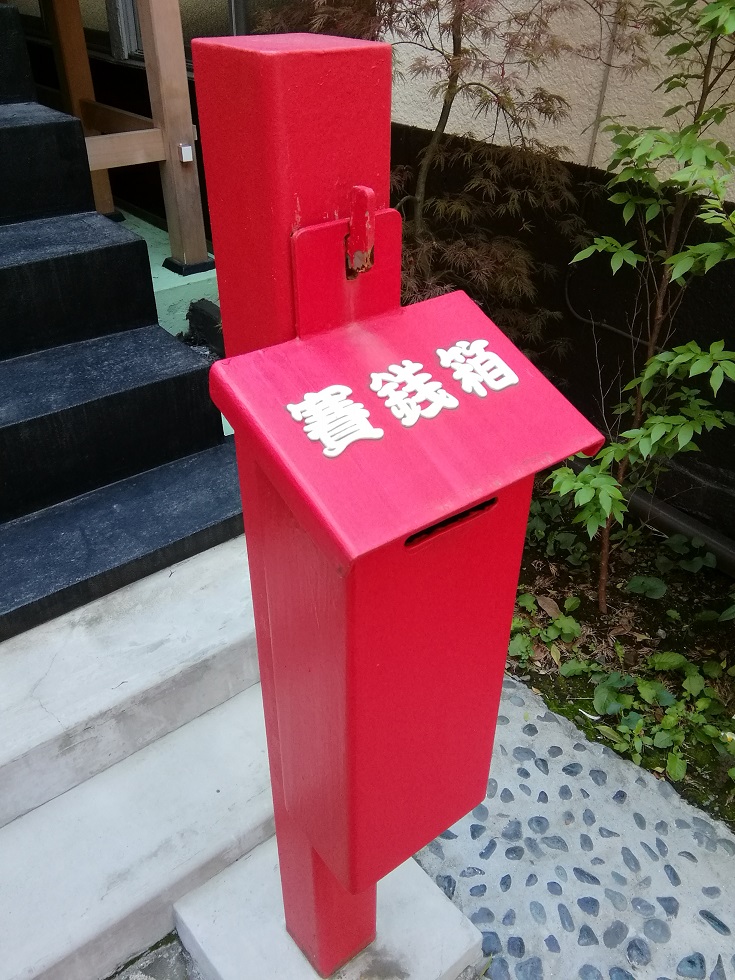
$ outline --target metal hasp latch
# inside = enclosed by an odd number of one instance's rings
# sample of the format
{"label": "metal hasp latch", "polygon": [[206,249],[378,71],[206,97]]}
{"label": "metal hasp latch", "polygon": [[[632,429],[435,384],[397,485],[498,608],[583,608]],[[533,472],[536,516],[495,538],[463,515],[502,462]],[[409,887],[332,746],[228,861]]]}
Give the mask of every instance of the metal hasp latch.
{"label": "metal hasp latch", "polygon": [[346,241],[346,261],[347,275],[351,278],[372,268],[374,261],[375,231],[376,197],[372,188],[358,186],[353,188],[351,212],[349,222],[349,230]]}

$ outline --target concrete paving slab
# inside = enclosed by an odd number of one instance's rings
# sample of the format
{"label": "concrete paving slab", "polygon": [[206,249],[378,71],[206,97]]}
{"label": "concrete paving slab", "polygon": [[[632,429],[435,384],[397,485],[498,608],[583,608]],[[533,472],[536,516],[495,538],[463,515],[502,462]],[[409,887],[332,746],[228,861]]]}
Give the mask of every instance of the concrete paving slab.
{"label": "concrete paving slab", "polygon": [[[528,687],[508,677],[504,685],[487,797],[482,804],[420,852],[417,859],[436,884],[481,930],[485,958],[493,958],[486,975],[496,980],[735,980],[735,838],[725,826],[683,801],[672,786],[616,755],[604,745],[590,742],[573,724],[552,712]],[[231,905],[220,924],[224,932],[247,932],[250,919]],[[399,980],[401,973],[383,971],[382,980]],[[475,726],[470,737],[486,737],[481,727]],[[179,980],[173,972],[160,980]],[[261,976],[279,978],[278,971]],[[189,896],[179,904],[185,910]]]}
{"label": "concrete paving slab", "polygon": [[1,644],[0,647],[0,826],[45,803],[257,682],[258,670],[245,544],[242,536],[139,581]]}
{"label": "concrete paving slab", "polygon": [[274,832],[260,689],[255,686],[0,830],[0,980],[99,980],[173,930],[173,903],[223,870]]}
{"label": "concrete paving slab", "polygon": [[[177,931],[204,980],[318,980],[318,975],[285,931],[276,842],[272,838],[203,887],[178,902],[175,908]],[[481,934],[447,899],[411,859],[379,882],[377,936],[375,942],[334,975],[334,980],[366,980],[373,977],[394,980],[455,980],[468,967],[476,966],[481,960]]]}
{"label": "concrete paving slab", "polygon": [[735,980],[735,836],[724,826],[682,800],[672,785],[615,754],[608,747],[588,741],[570,722],[547,710],[545,703],[524,685],[506,677],[486,801],[421,851],[417,860],[451,899],[483,932],[483,951],[493,958],[487,975],[493,980],[668,980],[684,977],[702,980]]}

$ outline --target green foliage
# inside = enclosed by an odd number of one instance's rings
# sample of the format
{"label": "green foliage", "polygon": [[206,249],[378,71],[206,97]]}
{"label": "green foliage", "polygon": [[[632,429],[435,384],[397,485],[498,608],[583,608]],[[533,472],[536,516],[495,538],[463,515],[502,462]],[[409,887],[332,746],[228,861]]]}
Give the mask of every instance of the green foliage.
{"label": "green foliage", "polygon": [[[639,419],[638,424],[619,432],[618,438],[609,442],[580,470],[565,465],[554,470],[549,479],[552,493],[572,501],[577,510],[575,522],[583,524],[591,540],[601,529],[609,531],[613,523],[624,526],[627,513],[627,495],[634,489],[650,490],[668,460],[680,452],[698,452],[697,436],[735,424],[735,413],[719,409],[692,384],[706,384],[715,397],[726,379],[735,379],[735,352],[724,349],[724,342],[718,341],[704,351],[695,341],[655,355],[646,363],[642,373],[625,387],[634,394],[616,409],[620,416],[630,415]],[[714,555],[706,551],[680,558],[678,565],[692,572],[715,565]],[[628,588],[656,598],[664,594],[657,585],[647,591],[640,581],[633,580]],[[669,571],[675,564],[664,556],[659,560],[659,571]],[[687,546],[687,551],[699,552],[704,544],[700,541]]]}
{"label": "green foliage", "polygon": [[541,549],[548,558],[560,557],[573,566],[581,566],[586,562],[588,555],[588,544],[572,527],[575,517],[570,501],[566,502],[546,495],[535,495],[531,503],[526,539],[530,544]]}
{"label": "green foliage", "polygon": [[547,651],[558,667],[561,663],[562,649],[577,650],[577,642],[582,634],[581,624],[571,614],[580,604],[577,596],[566,597],[563,610],[559,608],[555,600],[546,596],[536,596],[530,593],[524,593],[518,596],[516,604],[524,613],[516,613],[511,622],[511,638],[508,651],[511,658],[519,660],[524,667],[529,666],[531,662],[544,657]]}
{"label": "green foliage", "polygon": [[[609,673],[585,669],[595,687],[593,701],[596,713],[614,718],[615,722],[596,724],[597,731],[619,752],[630,755],[634,762],[640,763],[645,752],[666,751],[665,770],[673,782],[684,778],[687,766],[684,750],[688,741],[712,744],[721,755],[735,755],[735,735],[722,729],[726,716],[724,705],[716,691],[707,681],[722,674],[723,665],[712,660],[699,667],[677,652],[664,652],[650,655],[647,668],[654,676],[644,674],[636,676],[615,671]],[[575,664],[574,673],[581,673]]]}
{"label": "green foliage", "polygon": [[[570,496],[579,512],[574,519],[575,523],[582,523],[590,539],[594,537],[598,530],[611,518],[622,524],[627,508],[623,492],[614,477],[606,471],[607,461],[601,460],[602,465],[588,464],[579,472],[565,466],[555,469],[551,476],[551,491],[562,498]],[[600,459],[600,453],[596,459]]]}
{"label": "green foliage", "polygon": [[701,538],[695,537],[691,539],[682,534],[674,534],[667,539],[665,544],[678,558],[672,559],[662,552],[656,558],[656,567],[662,574],[666,574],[676,567],[696,574],[703,568],[716,568],[716,559],[714,554],[706,550],[705,542]]}
{"label": "green foliage", "polygon": [[[689,280],[735,257],[735,223],[726,202],[735,172],[735,153],[717,134],[717,128],[731,116],[735,104],[729,98],[735,78],[735,0],[704,3],[699,0],[650,0],[630,14],[639,26],[647,29],[664,49],[668,69],[659,87],[675,97],[664,114],[666,125],[642,127],[611,119],[606,128],[614,147],[609,163],[610,202],[621,208],[623,223],[631,229],[624,242],[611,235],[599,235],[572,259],[576,263],[596,254],[608,254],[613,275],[626,266],[638,277],[638,296],[630,320],[631,332],[647,356],[639,374],[627,384],[628,401],[616,408],[617,423],[610,427],[610,442],[581,470],[562,467],[552,476],[552,492],[572,496],[591,538],[601,531],[599,601],[605,610],[611,528],[625,522],[627,493],[637,488],[649,489],[667,461],[679,453],[698,451],[697,436],[735,423],[735,414],[717,409],[713,403],[725,381],[735,382],[735,354],[720,340],[704,351],[694,341],[663,351]],[[712,562],[706,553],[685,559],[695,572]]]}
{"label": "green foliage", "polygon": [[655,599],[661,598],[667,592],[667,586],[662,580],[656,577],[638,575],[631,578],[626,587],[627,591]]}
{"label": "green foliage", "polygon": [[[675,650],[655,650],[636,658],[634,671],[626,665],[630,662],[615,630],[606,640],[575,616],[583,603],[578,595],[571,594],[557,600],[541,590],[528,590],[519,589],[512,623],[509,655],[523,671],[535,672],[537,677],[555,673],[579,686],[572,689],[582,703],[591,702],[583,724],[591,725],[615,750],[677,782],[685,778],[695,747],[704,746],[725,761],[724,769],[735,779],[735,733],[728,729],[734,724],[726,705],[728,679],[735,676],[735,666],[713,653],[701,652],[697,662]],[[682,558],[702,543],[674,535],[661,546]],[[639,582],[638,595],[657,596],[667,587],[660,579],[637,576],[630,583]],[[637,642],[651,639],[633,630]],[[591,696],[585,698],[582,690],[589,683]],[[730,606],[714,617],[729,613]]]}

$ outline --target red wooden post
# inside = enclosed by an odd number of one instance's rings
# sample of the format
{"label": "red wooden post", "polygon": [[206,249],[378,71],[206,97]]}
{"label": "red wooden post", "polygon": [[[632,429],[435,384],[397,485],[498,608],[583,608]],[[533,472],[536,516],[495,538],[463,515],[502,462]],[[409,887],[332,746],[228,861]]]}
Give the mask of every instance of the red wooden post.
{"label": "red wooden post", "polygon": [[196,40],[192,44],[200,125],[226,351],[229,357],[292,338],[296,334],[289,237],[300,228],[351,217],[353,188],[359,184],[373,190],[377,209],[388,207],[390,152],[391,49],[389,45],[313,35],[285,35]]}
{"label": "red wooden post", "polygon": [[[211,394],[235,428],[249,554],[287,929],[317,970],[326,977],[374,939],[376,882],[484,798],[533,475],[582,447],[596,449],[602,439],[463,293],[400,309],[400,216],[387,208],[391,57],[388,46],[308,35],[194,41],[195,73],[227,351],[231,356],[211,369]],[[470,717],[481,722],[485,737],[464,736]]]}
{"label": "red wooden post", "polygon": [[[296,336],[292,237],[300,228],[351,217],[354,186],[365,185],[374,192],[376,208],[386,208],[389,196],[391,65],[391,46],[310,35],[292,35],[196,40],[192,43],[201,134],[226,349],[229,356],[276,344]],[[265,711],[284,904],[288,931],[320,974],[327,976],[371,942],[375,935],[376,883],[353,895],[332,875],[286,807],[283,794],[280,736],[276,704],[262,538],[265,532],[250,455],[236,434]]]}

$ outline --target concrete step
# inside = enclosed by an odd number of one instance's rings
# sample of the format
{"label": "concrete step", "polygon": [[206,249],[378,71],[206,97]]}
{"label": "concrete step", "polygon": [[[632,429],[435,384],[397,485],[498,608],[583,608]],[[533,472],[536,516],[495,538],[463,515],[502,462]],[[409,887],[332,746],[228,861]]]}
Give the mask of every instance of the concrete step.
{"label": "concrete step", "polygon": [[258,682],[258,672],[252,606],[247,580],[247,561],[244,538],[240,536],[0,644],[0,827],[44,804]]}
{"label": "concrete step", "polygon": [[83,131],[79,120],[33,102],[14,102],[0,107],[0,223],[20,221],[49,216],[95,210]]}
{"label": "concrete step", "polygon": [[0,457],[3,461],[4,479],[0,480],[0,519],[9,520],[213,446],[223,441],[221,419],[210,399],[208,388],[209,361],[155,324],[0,361]]}
{"label": "concrete step", "polygon": [[157,316],[145,242],[122,225],[95,213],[82,213],[0,225],[0,358],[13,357],[54,346],[155,323]]}
{"label": "concrete step", "polygon": [[0,980],[99,980],[173,930],[173,903],[215,875],[273,834],[272,808],[259,686],[255,686],[73,789],[0,829],[0,951]]}
{"label": "concrete step", "polygon": [[242,532],[242,518],[233,438],[227,438],[219,445],[0,525],[0,640],[4,640],[232,538]]}
{"label": "concrete step", "polygon": [[[285,931],[275,838],[263,843],[205,885],[175,904],[176,929],[203,980],[318,980],[318,975]],[[478,967],[482,958],[482,935],[415,862],[412,858],[378,883],[377,940],[334,975],[334,980],[365,980],[370,977],[399,980],[455,980],[469,967]]]}

